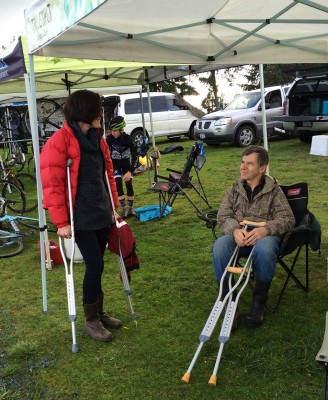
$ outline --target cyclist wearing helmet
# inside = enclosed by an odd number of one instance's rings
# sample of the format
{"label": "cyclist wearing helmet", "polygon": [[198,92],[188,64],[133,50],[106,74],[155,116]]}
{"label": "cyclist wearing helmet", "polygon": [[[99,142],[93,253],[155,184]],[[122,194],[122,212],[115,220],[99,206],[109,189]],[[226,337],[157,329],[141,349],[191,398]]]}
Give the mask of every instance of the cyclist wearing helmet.
{"label": "cyclist wearing helmet", "polygon": [[[114,169],[114,173],[118,194],[119,202],[122,208],[122,218],[134,215],[134,210],[133,206],[134,202],[134,192],[132,180],[133,176],[133,173],[137,167],[138,159],[137,152],[137,148],[132,138],[124,132],[124,127],[127,125],[122,116],[117,116],[112,119],[109,124],[109,129],[106,133],[107,137],[107,143],[111,151],[111,156]],[[123,181],[125,182],[127,198],[128,198],[128,207],[127,209],[123,185]]]}

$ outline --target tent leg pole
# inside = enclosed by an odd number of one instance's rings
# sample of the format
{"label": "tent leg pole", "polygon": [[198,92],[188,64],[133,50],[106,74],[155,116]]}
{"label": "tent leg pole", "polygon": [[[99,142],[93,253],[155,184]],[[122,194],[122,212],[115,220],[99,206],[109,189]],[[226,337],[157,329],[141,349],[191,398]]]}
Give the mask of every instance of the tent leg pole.
{"label": "tent leg pole", "polygon": [[35,87],[34,64],[33,54],[29,54],[30,76],[29,80],[27,74],[24,75],[26,91],[27,95],[29,110],[31,128],[32,136],[32,140],[35,163],[37,190],[38,208],[38,212],[40,235],[40,243],[41,265],[42,286],[43,308],[44,313],[48,313],[47,298],[46,270],[44,240],[44,229],[45,225],[42,203],[42,190],[40,174],[40,168],[39,155],[40,151],[39,144],[37,120]]}

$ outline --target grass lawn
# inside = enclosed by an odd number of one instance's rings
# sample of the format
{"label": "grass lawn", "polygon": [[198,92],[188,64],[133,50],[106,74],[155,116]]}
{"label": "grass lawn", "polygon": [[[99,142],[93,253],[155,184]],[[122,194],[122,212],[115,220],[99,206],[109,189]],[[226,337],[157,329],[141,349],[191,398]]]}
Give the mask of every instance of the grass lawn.
{"label": "grass lawn", "polygon": [[[214,278],[211,260],[212,233],[198,217],[190,204],[182,196],[176,199],[172,212],[166,219],[140,222],[135,219],[129,220],[137,239],[137,246],[141,269],[132,273],[133,302],[137,316],[137,327],[130,317],[130,310],[119,276],[116,256],[106,252],[106,265],[103,281],[106,309],[124,321],[124,327],[115,333],[112,343],[97,343],[84,333],[81,284],[84,271],[83,264],[75,264],[75,281],[78,317],[76,324],[79,353],[71,353],[71,326],[67,316],[66,288],[64,266],[58,266],[47,272],[47,288],[48,314],[43,314],[40,262],[37,245],[38,236],[24,240],[24,250],[19,256],[0,260],[0,399],[163,400],[189,399],[194,400],[274,400],[311,400],[323,398],[323,368],[314,361],[322,343],[327,307],[327,272],[328,180],[327,157],[309,156],[309,147],[295,139],[270,141],[270,174],[284,184],[306,181],[309,185],[309,207],[322,225],[322,239],[321,254],[310,251],[310,291],[304,294],[291,282],[277,314],[266,314],[264,326],[254,330],[244,327],[243,320],[250,308],[251,291],[246,288],[240,299],[241,316],[239,327],[225,346],[218,374],[217,387],[210,387],[207,383],[212,373],[218,349],[219,323],[209,341],[205,344],[193,370],[189,386],[180,381],[187,368],[199,343],[198,338],[217,297],[217,286]],[[225,191],[238,176],[242,150],[229,145],[210,147],[205,145],[207,160],[200,174],[207,195],[214,209],[218,207]],[[176,143],[184,147],[184,152],[161,155],[159,171],[166,175],[166,168],[181,169],[193,142],[183,139]],[[147,190],[149,183],[148,174],[134,177],[137,207],[155,204],[158,200],[155,194]],[[279,266],[270,293],[271,299],[275,296],[284,276]],[[160,151],[173,143],[160,139],[156,142]],[[303,254],[296,270],[303,276]]]}

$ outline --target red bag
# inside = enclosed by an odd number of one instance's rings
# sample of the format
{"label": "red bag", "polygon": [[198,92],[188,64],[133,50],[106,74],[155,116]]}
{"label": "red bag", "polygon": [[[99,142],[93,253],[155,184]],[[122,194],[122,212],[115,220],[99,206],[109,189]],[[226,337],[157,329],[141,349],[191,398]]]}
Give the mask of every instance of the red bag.
{"label": "red bag", "polygon": [[136,240],[130,227],[120,216],[117,216],[116,224],[112,224],[109,231],[108,244],[108,249],[113,253],[118,255],[122,254],[123,259],[130,281],[130,276],[129,272],[139,268],[139,261],[136,252]]}

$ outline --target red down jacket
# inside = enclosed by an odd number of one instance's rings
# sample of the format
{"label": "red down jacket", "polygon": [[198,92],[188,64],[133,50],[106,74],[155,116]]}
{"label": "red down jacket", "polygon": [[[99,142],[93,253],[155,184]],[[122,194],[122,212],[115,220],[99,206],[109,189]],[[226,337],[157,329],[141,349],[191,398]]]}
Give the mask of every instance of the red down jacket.
{"label": "red down jacket", "polygon": [[[40,157],[40,171],[43,190],[43,207],[48,209],[53,223],[59,228],[69,225],[69,204],[67,174],[67,160],[71,159],[73,163],[70,169],[72,196],[72,202],[74,207],[78,181],[78,175],[80,160],[80,149],[78,141],[74,135],[73,131],[65,120],[64,126],[53,134],[48,140],[42,150]],[[113,167],[108,146],[103,137],[100,142],[100,147],[103,154],[113,197],[115,208],[118,209],[118,198],[115,180],[113,174]]]}

